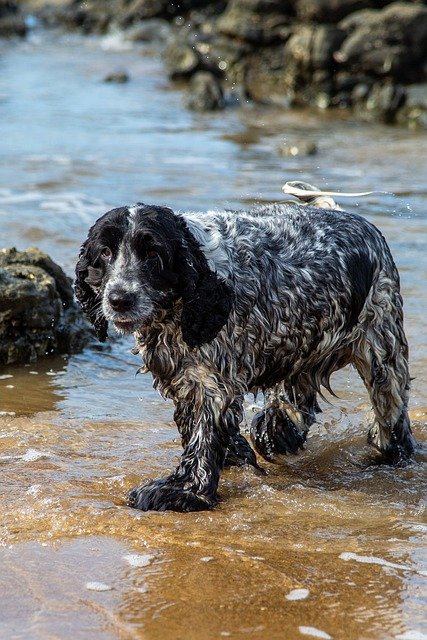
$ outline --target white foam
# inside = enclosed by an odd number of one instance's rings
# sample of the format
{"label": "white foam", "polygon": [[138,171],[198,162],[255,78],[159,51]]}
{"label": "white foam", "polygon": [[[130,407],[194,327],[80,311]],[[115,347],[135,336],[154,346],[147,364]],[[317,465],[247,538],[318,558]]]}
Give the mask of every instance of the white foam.
{"label": "white foam", "polygon": [[127,51],[131,50],[135,48],[134,44],[130,41],[125,39],[125,36],[122,30],[116,30],[118,31],[113,31],[107,34],[102,38],[100,43],[101,47],[104,51],[110,51],[114,52]]}
{"label": "white foam", "polygon": [[40,451],[31,448],[27,450],[27,451],[21,458],[22,460],[26,462],[30,462],[35,461],[41,458],[50,456],[49,455],[49,454],[45,452]]}
{"label": "white foam", "polygon": [[293,601],[306,599],[310,594],[309,590],[304,588],[297,588],[299,589],[294,589],[292,590],[285,596],[287,600]]}
{"label": "white foam", "polygon": [[105,583],[94,581],[90,582],[87,582],[85,586],[88,590],[100,592],[109,591],[113,589],[113,587],[112,586]]}
{"label": "white foam", "polygon": [[403,633],[397,636],[396,635],[396,640],[427,640],[427,634],[417,630],[408,630]]}
{"label": "white foam", "polygon": [[306,635],[325,640],[332,640],[332,637],[327,633],[314,627],[308,626],[299,626],[299,630],[301,634]]}
{"label": "white foam", "polygon": [[376,564],[385,567],[408,571],[416,573],[420,575],[427,576],[427,571],[422,571],[408,565],[403,565],[385,560],[381,558],[373,556],[364,556],[351,552],[342,552],[339,557],[345,561],[353,560],[360,563],[371,564]]}
{"label": "white foam", "polygon": [[150,565],[154,557],[153,555],[149,554],[140,555],[136,554],[130,554],[123,556],[124,560],[133,567],[145,567]]}

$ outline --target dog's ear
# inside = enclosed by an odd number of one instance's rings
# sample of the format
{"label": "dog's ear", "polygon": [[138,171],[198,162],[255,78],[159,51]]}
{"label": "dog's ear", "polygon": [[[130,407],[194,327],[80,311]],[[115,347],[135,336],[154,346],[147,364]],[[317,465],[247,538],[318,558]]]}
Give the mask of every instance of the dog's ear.
{"label": "dog's ear", "polygon": [[181,263],[182,269],[180,275],[183,306],[181,320],[181,328],[184,341],[191,347],[196,347],[212,341],[226,323],[233,306],[234,296],[232,288],[214,272],[210,269],[204,256],[199,249],[188,247]]}
{"label": "dog's ear", "polygon": [[76,278],[74,286],[75,295],[84,312],[94,327],[98,339],[102,342],[106,341],[108,323],[102,311],[102,306],[101,287],[103,276],[102,269],[92,266],[92,249],[89,237],[82,246],[76,268]]}

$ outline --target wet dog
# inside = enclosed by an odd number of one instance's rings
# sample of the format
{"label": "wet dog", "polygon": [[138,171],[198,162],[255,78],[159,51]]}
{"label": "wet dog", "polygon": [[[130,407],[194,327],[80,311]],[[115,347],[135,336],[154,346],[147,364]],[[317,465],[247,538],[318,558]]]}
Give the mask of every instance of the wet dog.
{"label": "wet dog", "polygon": [[273,462],[304,447],[307,432],[319,411],[317,396],[323,386],[328,389],[330,374],[352,362],[369,392],[375,416],[367,438],[392,463],[411,456],[415,446],[407,411],[410,379],[398,273],[382,234],[363,217],[338,210],[291,204],[261,206],[249,211],[222,211],[203,213],[175,213],[169,208],[142,204],[110,210],[95,223],[82,247],[76,270],[75,294],[103,342],[110,324],[121,334],[135,334],[136,347],[161,394],[175,403],[175,418],[184,449],[178,468],[169,476],[132,490],[128,503],[142,510],[197,511],[216,505],[218,480],[224,464],[257,464],[254,451],[239,431],[245,393],[263,391],[266,407],[253,419],[250,438],[258,454]]}

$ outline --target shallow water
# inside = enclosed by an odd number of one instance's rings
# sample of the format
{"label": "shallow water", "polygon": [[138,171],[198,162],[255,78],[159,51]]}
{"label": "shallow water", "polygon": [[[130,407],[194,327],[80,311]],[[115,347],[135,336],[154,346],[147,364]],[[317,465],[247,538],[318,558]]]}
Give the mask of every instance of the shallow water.
{"label": "shallow water", "polygon": [[[0,524],[0,625],[4,638],[113,638],[185,639],[236,638],[323,638],[420,640],[427,638],[426,477],[425,448],[412,466],[396,469],[378,466],[365,440],[370,410],[362,384],[350,369],[336,375],[332,386],[340,397],[324,404],[321,423],[312,428],[307,450],[281,467],[261,463],[269,474],[262,478],[245,469],[225,471],[220,485],[221,503],[215,511],[201,514],[143,513],[125,507],[126,491],[143,480],[164,475],[176,464],[181,451],[170,408],[152,389],[149,376],[135,376],[140,360],[129,353],[131,341],[117,340],[105,347],[92,346],[82,354],[0,371],[0,497],[3,512]],[[345,205],[368,216],[386,235],[401,272],[413,377],[411,415],[416,436],[424,443],[427,418],[427,293],[426,288],[427,134],[356,123],[341,117],[250,106],[213,115],[194,115],[181,108],[181,94],[168,88],[160,61],[149,48],[129,49],[119,38],[87,39],[33,33],[28,42],[0,44],[0,107],[3,132],[0,153],[0,246],[40,246],[70,272],[89,225],[109,207],[141,201],[164,203],[176,208],[236,207],[280,198],[281,183],[300,178],[329,189],[384,192]],[[277,150],[284,143],[293,144],[308,138],[318,143],[318,155],[282,157]],[[127,86],[102,83],[109,71],[125,68],[132,78]]]}

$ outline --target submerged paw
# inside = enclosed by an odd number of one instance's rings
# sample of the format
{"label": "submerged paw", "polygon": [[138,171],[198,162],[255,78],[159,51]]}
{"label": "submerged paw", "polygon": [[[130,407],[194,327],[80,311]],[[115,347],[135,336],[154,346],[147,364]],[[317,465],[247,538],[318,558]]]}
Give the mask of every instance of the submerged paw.
{"label": "submerged paw", "polygon": [[165,511],[170,510],[180,512],[198,511],[211,509],[215,505],[215,501],[198,495],[192,491],[183,489],[167,479],[152,481],[154,482],[136,488],[131,491],[128,496],[128,502],[129,506],[145,511]]}
{"label": "submerged paw", "polygon": [[251,440],[257,452],[270,462],[277,462],[279,456],[290,454],[296,454],[300,450],[304,448],[306,437],[306,433],[302,431],[291,421],[286,412],[277,407],[269,407],[255,415],[252,421],[251,428]]}

